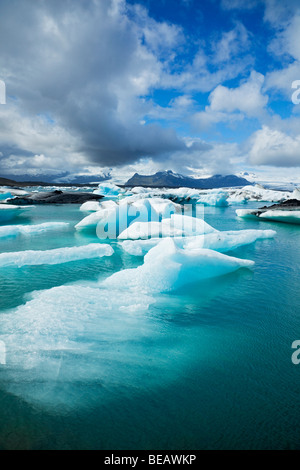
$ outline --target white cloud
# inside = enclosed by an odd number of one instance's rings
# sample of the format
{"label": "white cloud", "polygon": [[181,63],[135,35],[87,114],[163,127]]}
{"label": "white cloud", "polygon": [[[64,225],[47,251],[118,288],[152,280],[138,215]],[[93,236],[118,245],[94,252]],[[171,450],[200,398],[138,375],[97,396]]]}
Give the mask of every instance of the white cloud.
{"label": "white cloud", "polygon": [[300,167],[300,134],[294,137],[290,136],[285,133],[275,129],[272,129],[267,126],[263,126],[263,128],[255,133],[250,140],[250,147],[249,156],[251,164],[260,165],[270,165],[284,167]]}
{"label": "white cloud", "polygon": [[229,61],[233,57],[237,55],[242,52],[244,53],[249,48],[250,44],[249,38],[249,34],[245,27],[242,23],[237,23],[235,28],[227,32],[223,32],[222,36],[220,40],[215,42],[212,47],[214,51],[213,62],[218,64]]}
{"label": "white cloud", "polygon": [[265,114],[265,108],[268,102],[268,96],[262,93],[262,88],[264,81],[264,77],[262,74],[252,71],[248,80],[242,82],[239,87],[234,88],[230,88],[220,85],[213,90],[209,97],[210,105],[205,107],[205,111],[195,113],[192,120],[195,127],[201,129],[205,129],[214,124],[221,122],[225,122],[228,124],[238,121],[242,121],[245,117],[250,118],[262,118]]}
{"label": "white cloud", "polygon": [[211,94],[209,98],[211,111],[222,111],[230,113],[237,111],[239,111],[250,117],[254,117],[260,114],[268,102],[268,97],[262,94],[261,90],[264,82],[264,77],[262,74],[252,71],[249,79],[236,88],[229,88],[219,85]]}

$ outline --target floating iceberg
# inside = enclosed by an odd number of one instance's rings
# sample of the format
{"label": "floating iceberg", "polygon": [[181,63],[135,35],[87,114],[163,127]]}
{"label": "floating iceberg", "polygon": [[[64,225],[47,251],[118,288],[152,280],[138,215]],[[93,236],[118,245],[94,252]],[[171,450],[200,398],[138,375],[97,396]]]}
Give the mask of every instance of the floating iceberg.
{"label": "floating iceberg", "polygon": [[2,201],[8,199],[12,197],[12,194],[9,192],[1,192],[0,190],[0,201]]}
{"label": "floating iceberg", "polygon": [[256,211],[252,209],[240,209],[236,210],[237,217],[248,219],[257,219],[257,211]]}
{"label": "floating iceberg", "polygon": [[264,219],[272,221],[287,223],[294,224],[300,224],[300,211],[277,210],[276,210],[272,210],[261,213],[259,216],[260,219]]}
{"label": "floating iceberg", "polygon": [[15,266],[19,267],[26,266],[44,265],[45,264],[52,265],[61,264],[74,261],[96,258],[106,256],[111,256],[114,252],[113,248],[109,245],[103,244],[88,244],[90,245],[76,247],[64,248],[42,251],[31,251],[31,250],[19,252],[3,253],[0,254],[0,268],[10,266]]}
{"label": "floating iceberg", "polygon": [[[181,248],[191,250],[202,248],[210,249],[220,252],[227,252],[235,249],[241,246],[251,244],[260,239],[266,239],[275,238],[276,232],[272,230],[243,230],[241,231],[232,231],[213,233],[191,237],[185,237],[173,238],[174,243]],[[121,243],[122,248],[131,255],[138,256],[144,256],[155,246],[162,242],[162,238],[152,238],[148,240],[127,240]]]}
{"label": "floating iceberg", "polygon": [[100,210],[101,210],[101,203],[97,201],[88,201],[81,205],[80,210],[80,211],[85,212],[96,212]]}
{"label": "floating iceberg", "polygon": [[104,196],[109,197],[116,197],[123,192],[124,192],[121,188],[116,185],[112,183],[101,183],[100,185],[99,183],[98,189],[93,192],[95,194]]}
{"label": "floating iceberg", "polygon": [[172,214],[171,219],[164,219],[160,222],[135,222],[120,234],[118,238],[124,240],[129,239],[133,240],[142,239],[166,237],[178,237],[198,235],[206,233],[217,232],[217,230],[212,227],[203,220],[193,217],[175,214]]}
{"label": "floating iceberg", "polygon": [[206,205],[211,206],[222,207],[226,207],[229,205],[228,200],[229,194],[224,191],[216,191],[218,192],[213,192],[206,194],[202,195],[198,200],[197,202]]}
{"label": "floating iceberg", "polygon": [[300,201],[300,189],[298,188],[296,188],[293,192],[291,196],[291,199],[295,199]]}
{"label": "floating iceberg", "polygon": [[0,223],[9,221],[19,216],[24,210],[29,209],[29,207],[24,207],[12,205],[4,204],[0,204]]}
{"label": "floating iceberg", "polygon": [[146,254],[143,265],[135,269],[127,269],[114,274],[103,282],[103,286],[110,288],[130,288],[139,289],[143,292],[149,293],[164,292],[175,290],[183,285],[214,277],[221,276],[243,267],[248,268],[253,266],[255,262],[248,260],[243,260],[228,256],[209,249],[182,249],[177,247],[174,241],[170,238],[166,238]]}
{"label": "floating iceberg", "polygon": [[0,227],[0,238],[13,237],[20,235],[24,235],[24,236],[43,233],[51,231],[65,230],[69,228],[70,225],[68,223],[60,222],[50,222],[41,224],[33,225],[18,225],[4,226]]}
{"label": "floating iceberg", "polygon": [[273,208],[270,210],[265,209],[251,210],[237,210],[236,212],[239,217],[249,219],[269,220],[270,221],[280,222],[294,224],[300,224],[300,210],[287,209],[279,210]]}
{"label": "floating iceberg", "polygon": [[[99,238],[117,238],[118,234],[125,230],[136,220],[143,222],[156,221],[157,223],[163,218],[170,218],[173,213],[181,213],[182,209],[179,205],[172,203],[171,201],[159,198],[139,198],[137,199],[129,197],[124,199],[117,204],[113,201],[105,201],[100,204],[100,209],[86,217],[75,226],[77,230],[88,230],[97,228],[97,234]],[[82,207],[81,210],[91,205]]]}
{"label": "floating iceberg", "polygon": [[229,191],[229,197],[228,201],[231,203],[238,202],[252,201],[275,202],[282,202],[292,197],[292,193],[285,191],[279,191],[267,189],[264,188],[260,185],[256,185],[254,186],[247,186],[241,189],[233,189]]}

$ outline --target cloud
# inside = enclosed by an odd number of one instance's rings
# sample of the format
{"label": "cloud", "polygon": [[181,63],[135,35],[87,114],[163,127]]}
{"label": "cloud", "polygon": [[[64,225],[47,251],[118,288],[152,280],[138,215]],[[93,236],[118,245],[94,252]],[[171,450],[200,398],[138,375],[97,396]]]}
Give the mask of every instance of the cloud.
{"label": "cloud", "polygon": [[245,81],[237,88],[229,88],[219,85],[211,94],[209,98],[210,104],[210,109],[213,111],[222,111],[229,112],[239,111],[250,117],[256,116],[261,113],[263,109],[268,103],[268,97],[261,92],[262,86],[264,82],[264,76],[252,70],[249,80]]}
{"label": "cloud", "polygon": [[257,165],[269,165],[281,167],[300,167],[300,134],[294,137],[290,136],[285,133],[275,129],[272,129],[264,125],[262,129],[254,133],[250,140],[250,149],[249,153],[250,163]]}
{"label": "cloud", "polygon": [[205,129],[214,124],[221,122],[225,122],[228,124],[238,121],[242,121],[245,117],[250,118],[262,118],[265,114],[265,108],[268,102],[268,96],[262,93],[262,89],[264,81],[264,77],[262,74],[252,71],[248,80],[243,80],[239,87],[230,88],[220,85],[213,90],[208,99],[210,104],[205,107],[205,111],[195,113],[192,119],[194,126],[201,129]]}
{"label": "cloud", "polygon": [[232,58],[249,49],[250,43],[249,38],[249,34],[244,25],[240,22],[236,24],[235,28],[227,32],[223,32],[222,36],[220,40],[213,43],[212,47],[214,54],[212,61],[219,64],[228,61]]}
{"label": "cloud", "polygon": [[[149,109],[143,97],[158,83],[162,66],[158,56],[161,50],[170,51],[182,40],[180,28],[149,19],[145,10],[140,10],[139,24],[128,16],[125,2],[121,0],[95,0],[91,2],[76,0],[61,2],[54,0],[50,2],[37,1],[34,6],[31,1],[3,0],[0,5],[0,37],[1,51],[0,66],[3,71],[9,95],[17,97],[13,114],[7,108],[1,113],[3,126],[8,119],[11,123],[10,141],[6,144],[36,154],[46,154],[52,159],[51,135],[55,134],[57,158],[66,159],[66,154],[77,154],[96,164],[109,165],[120,165],[146,156],[160,158],[169,153],[183,150],[185,146],[174,130],[166,129],[154,124],[141,126],[140,122]],[[44,127],[40,123],[42,115],[49,117],[49,122]],[[27,129],[24,133],[18,132],[18,125]],[[64,143],[69,142],[70,147],[68,152]],[[141,37],[143,31],[145,43]]]}

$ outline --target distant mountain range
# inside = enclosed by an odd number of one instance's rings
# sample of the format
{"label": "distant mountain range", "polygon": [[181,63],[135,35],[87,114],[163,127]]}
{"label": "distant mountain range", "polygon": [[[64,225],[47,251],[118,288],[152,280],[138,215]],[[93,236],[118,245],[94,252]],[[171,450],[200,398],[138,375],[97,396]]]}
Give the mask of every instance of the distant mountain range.
{"label": "distant mountain range", "polygon": [[15,187],[41,186],[46,186],[44,187],[51,186],[63,187],[82,186],[98,186],[98,183],[85,183],[81,180],[80,179],[81,183],[75,181],[73,182],[66,183],[44,182],[36,180],[30,181],[16,181],[11,179],[3,178],[0,177],[0,186]]}
{"label": "distant mountain range", "polygon": [[198,179],[198,178],[189,177],[174,173],[170,169],[169,171],[159,172],[153,175],[146,176],[135,173],[132,178],[129,179],[125,185],[132,187],[136,186],[151,187],[165,187],[172,188],[185,187],[197,189],[207,189],[231,187],[244,186],[253,184],[244,178],[233,175],[215,175],[209,178]]}

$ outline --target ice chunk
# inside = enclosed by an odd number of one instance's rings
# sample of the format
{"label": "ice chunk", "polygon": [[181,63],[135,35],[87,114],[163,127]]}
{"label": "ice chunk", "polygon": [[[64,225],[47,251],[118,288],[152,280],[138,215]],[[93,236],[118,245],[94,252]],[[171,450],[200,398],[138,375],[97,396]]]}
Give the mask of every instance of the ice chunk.
{"label": "ice chunk", "polygon": [[122,287],[139,289],[143,292],[164,292],[174,290],[186,284],[195,282],[206,279],[223,275],[236,270],[242,267],[250,267],[254,265],[253,261],[234,258],[212,250],[204,249],[182,249],[177,247],[174,241],[170,238],[166,238],[146,254],[143,265],[135,269],[127,269],[114,274],[103,282],[104,286],[110,288]]}
{"label": "ice chunk", "polygon": [[102,208],[96,212],[93,213],[89,215],[79,222],[75,227],[78,230],[83,230],[96,228],[99,222],[107,223],[105,222],[107,218],[112,215],[116,216],[117,205],[115,203],[115,207],[107,208],[103,208],[103,206],[101,206]]}
{"label": "ice chunk", "polygon": [[296,188],[293,192],[291,198],[292,199],[300,200],[300,189],[298,188]]}
{"label": "ice chunk", "polygon": [[259,216],[260,219],[264,219],[272,221],[287,223],[292,224],[300,224],[300,211],[277,210],[276,210],[272,210],[261,213]]}
{"label": "ice chunk", "polygon": [[238,217],[249,219],[257,219],[256,211],[252,209],[239,209],[235,211]]}
{"label": "ice chunk", "polygon": [[119,197],[117,196],[123,192],[123,191],[120,187],[112,183],[101,183],[100,185],[99,183],[98,189],[94,191],[94,194],[101,195],[108,197]]}
{"label": "ice chunk", "polygon": [[97,234],[100,239],[109,238],[115,238],[126,229],[136,220],[140,222],[148,222],[152,221],[159,222],[162,217],[170,217],[173,213],[180,212],[182,207],[167,200],[156,198],[144,198],[138,199],[124,198],[118,205],[112,201],[105,201],[100,204],[101,209],[96,212],[89,215],[76,225],[76,230],[84,230],[97,227]]}
{"label": "ice chunk", "polygon": [[242,230],[240,231],[232,231],[213,233],[198,236],[185,239],[184,248],[190,250],[205,248],[215,250],[219,252],[227,252],[235,249],[239,247],[253,243],[260,239],[268,239],[276,237],[276,232],[272,230]]}
{"label": "ice chunk", "polygon": [[[56,287],[51,289],[32,293],[31,298],[27,303],[0,316],[1,339],[5,342],[8,351],[7,366],[1,370],[2,385],[11,393],[28,402],[64,413],[71,409],[77,409],[91,403],[95,396],[90,390],[95,384],[100,393],[104,392],[104,396],[109,400],[111,395],[107,388],[113,386],[118,382],[124,387],[125,382],[130,387],[138,381],[143,384],[144,374],[141,378],[141,366],[149,364],[148,358],[142,359],[137,339],[141,341],[153,340],[163,335],[154,320],[148,319],[144,312],[154,299],[141,293],[113,291],[99,287],[73,285]],[[128,377],[129,368],[131,375],[135,370],[135,375]],[[128,366],[124,367],[125,361]]]}
{"label": "ice chunk", "polygon": [[25,210],[30,208],[29,206],[25,207],[18,206],[5,204],[0,204],[0,223],[8,221],[13,219],[17,217]]}
{"label": "ice chunk", "polygon": [[53,265],[86,259],[96,258],[106,256],[111,256],[114,252],[113,248],[109,245],[103,244],[89,244],[89,245],[41,251],[31,251],[31,250],[19,252],[3,253],[0,254],[0,268],[10,266],[15,266],[19,267],[26,266],[42,265],[46,264]]}
{"label": "ice chunk", "polygon": [[197,202],[205,205],[212,206],[221,207],[225,207],[229,205],[228,202],[228,193],[227,193],[223,191],[218,191],[220,192],[212,192],[207,194],[201,195]]}
{"label": "ice chunk", "polygon": [[282,202],[288,199],[291,199],[292,193],[288,192],[281,191],[277,191],[263,188],[261,185],[257,185],[253,186],[247,186],[243,188],[229,191],[230,195],[229,202],[235,202],[253,201],[276,202]]}
{"label": "ice chunk", "polygon": [[12,194],[9,192],[1,192],[0,190],[0,201],[2,201],[12,197]]}
{"label": "ice chunk", "polygon": [[199,235],[206,233],[217,232],[217,230],[212,227],[203,220],[198,218],[183,215],[173,214],[170,219],[164,219],[160,222],[135,222],[119,235],[118,239],[130,239],[134,240],[139,239],[157,238],[164,237],[175,237]]}
{"label": "ice chunk", "polygon": [[80,208],[80,211],[85,212],[96,212],[100,210],[101,208],[101,203],[97,201],[88,201],[84,203],[83,203]]}
{"label": "ice chunk", "polygon": [[145,254],[149,252],[152,248],[159,244],[162,240],[162,238],[152,238],[148,239],[144,239],[146,240],[141,239],[135,240],[126,240],[120,244],[124,250],[125,251],[130,254],[134,256],[145,256]]}
{"label": "ice chunk", "polygon": [[[178,247],[190,250],[204,248],[215,250],[219,252],[225,252],[236,249],[241,246],[253,243],[259,239],[266,239],[273,238],[276,234],[276,232],[272,230],[244,230],[242,231],[232,231],[212,233],[191,237],[174,237],[173,240]],[[146,240],[127,240],[121,243],[122,248],[131,255],[138,256],[144,256],[151,249],[163,240],[160,238],[153,238]]]}
{"label": "ice chunk", "polygon": [[0,238],[11,237],[22,235],[30,235],[43,233],[51,231],[65,230],[69,228],[70,224],[62,222],[50,222],[41,224],[33,225],[18,225],[4,226],[0,227]]}

